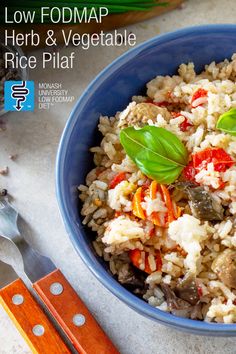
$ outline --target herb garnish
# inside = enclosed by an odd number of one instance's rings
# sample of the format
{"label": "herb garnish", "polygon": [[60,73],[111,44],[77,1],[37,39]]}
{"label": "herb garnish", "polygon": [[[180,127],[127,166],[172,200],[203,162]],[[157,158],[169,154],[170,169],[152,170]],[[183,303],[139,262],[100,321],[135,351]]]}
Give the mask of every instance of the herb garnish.
{"label": "herb garnish", "polygon": [[233,108],[231,109],[220,116],[217,122],[216,128],[223,131],[224,132],[234,136],[236,136],[236,108]]}
{"label": "herb garnish", "polygon": [[169,184],[175,181],[181,173],[188,161],[188,154],[186,148],[176,135],[163,128],[148,125],[140,129],[136,129],[133,127],[124,128],[120,133],[120,141],[127,154],[135,163],[144,174],[162,184]]}

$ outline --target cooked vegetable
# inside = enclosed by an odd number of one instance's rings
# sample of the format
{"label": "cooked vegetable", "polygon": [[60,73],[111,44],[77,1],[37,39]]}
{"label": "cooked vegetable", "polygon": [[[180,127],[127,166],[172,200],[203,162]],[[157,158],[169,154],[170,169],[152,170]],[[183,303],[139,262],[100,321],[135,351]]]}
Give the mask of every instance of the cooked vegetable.
{"label": "cooked vegetable", "polygon": [[186,274],[184,278],[180,281],[175,290],[176,295],[180,298],[187,301],[188,302],[192,305],[196,305],[200,298],[199,299],[199,294],[198,289],[196,283],[196,279],[194,275],[190,273],[188,274]]}
{"label": "cooked vegetable", "polygon": [[184,178],[189,181],[195,181],[195,176],[197,172],[193,165],[193,161],[190,161],[188,165],[184,168],[183,173]]}
{"label": "cooked vegetable", "polygon": [[184,191],[190,200],[189,204],[193,215],[199,219],[211,221],[216,220],[223,220],[223,216],[224,210],[221,204],[219,204],[203,186],[199,186],[195,183],[188,181],[184,182],[179,182],[174,185],[176,189]]}
{"label": "cooked vegetable", "polygon": [[222,172],[224,172],[229,168],[234,165],[235,162],[232,159],[229,154],[227,154],[225,150],[221,148],[207,148],[197,153],[192,156],[194,168],[198,170],[198,171],[205,167],[209,163],[213,163],[215,171]]}
{"label": "cooked vegetable", "polygon": [[175,118],[180,117],[180,116],[184,117],[184,121],[181,123],[179,125],[180,130],[184,132],[188,130],[189,127],[193,126],[193,124],[189,122],[190,121],[179,112],[171,112],[172,117]]}
{"label": "cooked vegetable", "polygon": [[233,108],[231,109],[220,116],[217,122],[216,128],[225,132],[231,135],[236,136],[236,108]]}
{"label": "cooked vegetable", "polygon": [[118,173],[111,181],[109,185],[109,189],[112,189],[116,187],[116,185],[117,185],[122,181],[126,179],[126,173],[124,172],[120,172],[122,173]]}
{"label": "cooked vegetable", "polygon": [[133,287],[143,287],[144,285],[145,275],[141,272],[135,270],[137,269],[132,266],[134,265],[129,264],[127,268],[127,266],[122,268],[121,269],[118,274],[118,280],[120,283],[129,285]]}
{"label": "cooked vegetable", "polygon": [[156,104],[152,102],[148,101],[136,104],[134,108],[132,109],[132,113],[128,115],[126,119],[129,126],[137,126],[141,127],[145,126],[148,122],[150,120],[155,121],[158,114],[160,114],[164,117],[168,117],[171,115],[170,114],[166,108],[162,106]]}
{"label": "cooked vegetable", "polygon": [[[136,191],[133,197],[132,204],[132,211],[133,215],[143,220],[147,219],[153,222],[153,224],[158,226],[165,227],[171,222],[179,217],[181,213],[181,209],[172,201],[168,189],[163,185],[159,185],[156,181],[152,181],[149,187],[145,186],[139,187]],[[161,197],[165,204],[168,211],[166,213],[153,211],[151,215],[147,216],[145,211],[142,206],[143,198],[145,194],[150,196],[151,199],[154,200],[157,198],[157,193],[159,190]]]}
{"label": "cooked vegetable", "polygon": [[202,320],[203,318],[202,310],[202,306],[201,303],[200,303],[196,304],[196,305],[192,307],[191,311],[190,316],[191,319],[195,319]]}
{"label": "cooked vegetable", "polygon": [[183,172],[184,176],[187,180],[194,181],[195,179],[195,175],[203,169],[206,168],[208,163],[213,163],[214,167],[214,170],[220,172],[224,172],[229,168],[235,164],[235,163],[229,154],[226,153],[224,149],[220,148],[207,148],[197,153],[192,155],[192,160],[185,168]]}
{"label": "cooked vegetable", "polygon": [[208,93],[207,90],[200,88],[193,94],[191,101],[191,104],[193,108],[195,108],[201,105],[207,101],[207,97]]}
{"label": "cooked vegetable", "polygon": [[127,155],[135,162],[138,167],[144,174],[160,183],[167,184],[174,182],[178,177],[187,163],[188,159],[188,154],[186,149],[182,142],[178,138],[178,137],[163,128],[159,128],[154,126],[146,126],[141,129],[136,129],[133,127],[129,127],[120,131],[120,141]]}
{"label": "cooked vegetable", "polygon": [[176,296],[175,292],[169,287],[169,285],[162,283],[161,288],[163,292],[167,302],[169,308],[171,313],[177,316],[194,319],[201,319],[203,318],[201,308],[202,310],[202,304],[195,302],[192,306],[190,302],[180,298],[180,297]]}
{"label": "cooked vegetable", "polygon": [[132,203],[132,211],[135,216],[144,220],[146,218],[145,213],[141,205],[142,199],[143,195],[142,197],[143,192],[142,187],[139,187],[136,191],[133,198]]}
{"label": "cooked vegetable", "polygon": [[167,302],[167,304],[171,313],[177,316],[184,317],[189,317],[191,312],[192,306],[188,302],[177,297],[173,290],[172,291],[168,284],[162,283],[161,285],[161,289],[163,292]]}
{"label": "cooked vegetable", "polygon": [[185,116],[185,118],[183,122],[179,124],[180,130],[184,132],[188,130],[189,127],[193,126],[188,120]]}
{"label": "cooked vegetable", "polygon": [[232,288],[236,289],[236,250],[226,249],[221,253],[220,253],[218,257],[213,261],[212,266],[212,270],[217,274],[219,278],[224,284],[230,288],[232,287]]}
{"label": "cooked vegetable", "polygon": [[163,185],[160,185],[163,196],[166,206],[168,210],[168,223],[169,223],[176,219],[175,215],[174,214],[173,204],[172,203],[168,189]]}
{"label": "cooked vegetable", "polygon": [[203,188],[205,187],[198,186],[200,187],[192,188],[188,188],[188,193],[190,200],[190,207],[193,215],[197,218],[203,220],[223,220],[223,214],[224,210],[222,206],[214,199],[212,197],[209,192],[208,192]]}
{"label": "cooked vegetable", "polygon": [[[134,266],[145,272],[149,274],[153,272],[152,271],[150,268],[149,262],[148,259],[148,254],[149,253],[145,252],[144,262],[145,266],[143,270],[141,264],[142,263],[142,259],[141,252],[144,252],[138,249],[134,249],[129,251],[129,256],[131,261]],[[161,270],[162,265],[162,261],[160,252],[158,251],[156,251],[155,258],[156,266],[156,270]]]}

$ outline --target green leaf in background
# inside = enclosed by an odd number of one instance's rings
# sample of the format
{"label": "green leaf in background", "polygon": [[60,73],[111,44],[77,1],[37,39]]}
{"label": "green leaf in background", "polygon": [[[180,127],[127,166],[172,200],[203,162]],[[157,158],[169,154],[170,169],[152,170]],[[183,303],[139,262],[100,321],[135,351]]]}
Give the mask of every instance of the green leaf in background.
{"label": "green leaf in background", "polygon": [[186,148],[176,135],[163,128],[148,126],[148,125],[140,129],[136,129],[133,127],[129,127],[120,131],[120,141],[126,153],[135,163],[144,174],[160,183],[169,184],[176,180],[188,162],[188,154]]}
{"label": "green leaf in background", "polygon": [[236,136],[236,108],[233,108],[231,109],[220,116],[217,122],[216,128],[223,131],[224,132],[234,136]]}

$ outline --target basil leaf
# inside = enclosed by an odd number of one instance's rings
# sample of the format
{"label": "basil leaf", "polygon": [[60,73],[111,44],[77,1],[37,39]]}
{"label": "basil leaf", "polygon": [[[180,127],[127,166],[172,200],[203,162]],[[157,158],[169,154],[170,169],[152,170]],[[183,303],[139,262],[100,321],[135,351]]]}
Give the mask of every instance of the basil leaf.
{"label": "basil leaf", "polygon": [[231,135],[236,136],[236,108],[232,108],[234,109],[231,109],[220,116],[217,122],[216,128],[225,132]]}
{"label": "basil leaf", "polygon": [[148,125],[140,129],[136,129],[133,127],[129,127],[120,131],[120,141],[126,153],[136,164],[144,174],[160,183],[169,184],[176,180],[188,162],[188,154],[186,148],[176,135],[163,128],[161,128]]}

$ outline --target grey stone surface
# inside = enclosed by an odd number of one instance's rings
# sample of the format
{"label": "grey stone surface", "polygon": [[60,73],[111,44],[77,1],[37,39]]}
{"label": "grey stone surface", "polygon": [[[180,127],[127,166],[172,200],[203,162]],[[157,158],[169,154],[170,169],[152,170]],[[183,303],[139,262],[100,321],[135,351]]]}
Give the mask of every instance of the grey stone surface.
{"label": "grey stone surface", "polygon": [[[63,272],[100,323],[110,336],[121,352],[125,354],[157,354],[161,353],[176,354],[194,353],[209,354],[232,354],[236,352],[234,339],[203,337],[181,333],[157,324],[139,315],[118,300],[96,280],[83,263],[75,251],[66,234],[59,212],[55,195],[54,176],[54,170],[55,158],[59,139],[74,103],[56,105],[48,111],[41,110],[30,113],[9,113],[3,118],[7,120],[7,130],[0,133],[0,167],[9,166],[9,176],[0,176],[0,187],[7,188],[14,199],[14,204],[20,211],[28,226],[24,231],[29,241],[41,252],[51,257],[56,264]],[[235,0],[188,0],[182,8],[162,16],[130,27],[129,29],[137,35],[138,43],[161,33],[192,25],[212,23],[234,23],[236,14],[235,5]],[[77,99],[96,74],[127,48],[93,48],[87,51],[75,50],[78,57],[74,70],[69,72],[47,70],[43,71],[39,69],[31,73],[31,78],[37,82],[62,82],[65,89],[69,89],[71,94]],[[17,354],[30,353],[29,349],[0,306],[0,354]],[[0,257],[10,255],[11,261],[17,263],[18,258],[12,248],[1,242],[0,247]],[[8,156],[15,153],[19,155],[17,161],[11,161]],[[63,48],[61,52],[68,53],[72,48]],[[40,50],[36,56],[42,55]]]}

